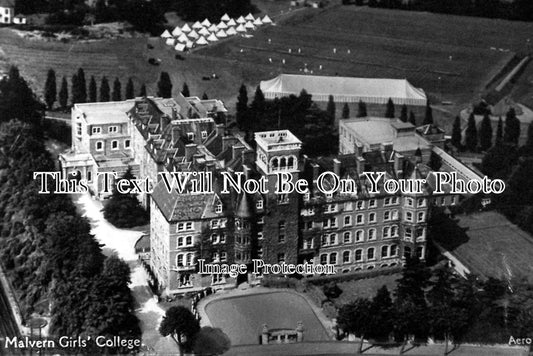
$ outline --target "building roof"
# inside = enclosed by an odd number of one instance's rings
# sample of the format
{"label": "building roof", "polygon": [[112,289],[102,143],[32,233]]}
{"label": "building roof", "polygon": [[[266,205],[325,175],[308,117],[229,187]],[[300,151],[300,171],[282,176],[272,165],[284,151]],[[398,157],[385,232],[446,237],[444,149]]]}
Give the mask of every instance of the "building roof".
{"label": "building roof", "polygon": [[0,7],[5,7],[14,8],[15,6],[15,0],[0,0]]}
{"label": "building roof", "polygon": [[312,95],[314,101],[328,101],[329,95],[333,95],[335,102],[357,102],[361,100],[368,103],[386,104],[390,97],[395,104],[401,105],[405,104],[410,105],[426,105],[427,99],[425,92],[421,89],[413,86],[406,79],[382,79],[304,75],[282,74],[277,77],[266,81],[261,81],[260,86],[266,98],[271,99],[276,97],[287,96],[292,94],[299,95],[302,89],[305,89],[308,93]]}
{"label": "building roof", "polygon": [[127,112],[132,109],[135,104],[135,100],[125,100],[127,101],[113,102],[87,103],[81,103],[75,104],[73,110],[76,110],[82,113],[85,119],[89,125],[103,124],[126,123],[128,122]]}

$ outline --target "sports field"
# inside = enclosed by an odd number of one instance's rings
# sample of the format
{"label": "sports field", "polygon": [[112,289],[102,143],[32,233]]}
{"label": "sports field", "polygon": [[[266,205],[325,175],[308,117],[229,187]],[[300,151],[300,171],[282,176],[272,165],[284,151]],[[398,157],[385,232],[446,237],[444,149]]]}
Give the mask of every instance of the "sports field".
{"label": "sports field", "polygon": [[264,324],[273,329],[294,329],[301,320],[304,327],[304,341],[325,341],[329,339],[325,329],[304,297],[292,292],[276,291],[261,294],[257,294],[214,300],[206,305],[205,310],[213,326],[220,328],[229,336],[233,345],[241,345],[258,344],[260,334]]}

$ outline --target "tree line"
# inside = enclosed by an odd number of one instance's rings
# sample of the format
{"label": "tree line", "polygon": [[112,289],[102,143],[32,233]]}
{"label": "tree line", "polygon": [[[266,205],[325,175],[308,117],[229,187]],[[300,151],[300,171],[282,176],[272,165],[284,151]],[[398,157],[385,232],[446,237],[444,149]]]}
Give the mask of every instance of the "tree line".
{"label": "tree line", "polygon": [[[33,179],[33,171],[55,171],[55,163],[45,146],[42,125],[42,107],[16,68],[12,68],[7,79],[0,80],[0,106],[7,109],[0,118],[0,164],[2,171],[0,190],[0,260],[15,290],[25,321],[34,313],[51,315],[50,331],[52,335],[87,336],[120,336],[130,338],[140,338],[140,329],[134,312],[133,299],[128,284],[130,280],[130,270],[128,265],[116,256],[107,257],[103,255],[101,246],[90,232],[90,223],[79,214],[69,196],[58,194],[39,194],[40,182]],[[18,98],[15,104],[11,102],[19,94],[25,94]],[[50,183],[49,190],[54,191],[54,182]]]}
{"label": "tree line", "polygon": [[424,11],[428,12],[478,17],[495,18],[524,21],[533,21],[533,3],[528,0],[517,0],[513,1],[497,0],[471,1],[473,0],[411,0],[407,1],[397,0],[343,0],[343,5],[351,4],[362,5],[366,3],[371,7],[408,10],[409,11]]}
{"label": "tree line", "polygon": [[400,355],[403,352],[408,341],[426,343],[428,337],[445,341],[445,355],[448,354],[448,345],[451,340],[455,346],[462,342],[501,343],[509,341],[509,335],[532,335],[533,317],[533,304],[523,302],[533,297],[533,286],[526,281],[518,281],[506,282],[491,278],[482,282],[473,276],[463,278],[454,273],[447,264],[438,266],[432,271],[416,257],[407,257],[403,272],[392,295],[385,286],[379,289],[373,298],[358,298],[339,309],[337,320],[338,326],[345,332],[361,338],[358,350],[361,354],[364,339],[377,344],[401,343]]}

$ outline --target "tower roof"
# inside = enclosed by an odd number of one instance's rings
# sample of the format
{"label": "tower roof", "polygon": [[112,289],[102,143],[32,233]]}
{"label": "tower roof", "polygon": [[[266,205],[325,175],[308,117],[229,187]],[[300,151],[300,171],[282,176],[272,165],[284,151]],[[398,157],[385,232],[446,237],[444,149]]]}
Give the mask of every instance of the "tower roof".
{"label": "tower roof", "polygon": [[239,201],[235,214],[237,217],[246,218],[250,218],[252,215],[248,197],[246,194],[242,194],[239,198]]}

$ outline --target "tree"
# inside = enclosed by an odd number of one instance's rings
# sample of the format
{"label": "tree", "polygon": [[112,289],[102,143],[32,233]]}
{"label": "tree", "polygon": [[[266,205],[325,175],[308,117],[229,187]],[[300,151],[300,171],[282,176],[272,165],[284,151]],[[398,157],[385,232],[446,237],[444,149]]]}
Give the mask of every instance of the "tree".
{"label": "tree", "polygon": [[77,78],[77,74],[75,74],[72,76],[71,83],[71,104],[73,105],[79,102],[80,95],[79,88],[79,83]]}
{"label": "tree", "polygon": [[475,117],[473,113],[471,113],[468,120],[467,127],[465,133],[465,144],[468,150],[475,152],[477,148],[478,143],[477,130],[476,126]]}
{"label": "tree", "polygon": [[165,314],[159,328],[160,334],[165,337],[170,335],[179,347],[180,355],[184,355],[185,352],[190,352],[193,347],[195,339],[200,331],[200,327],[199,323],[188,309],[182,306],[173,306],[168,309]]}
{"label": "tree", "polygon": [[453,126],[452,130],[452,134],[451,141],[452,145],[459,149],[462,147],[462,138],[461,125],[461,121],[459,116],[456,116]]}
{"label": "tree", "polygon": [[109,102],[110,100],[110,88],[108,80],[105,76],[102,79],[100,87],[100,102]]}
{"label": "tree", "polygon": [[350,110],[348,104],[349,103],[344,103],[343,109],[342,112],[342,118],[344,119],[348,119],[350,116]]}
{"label": "tree", "polygon": [[387,101],[385,116],[387,118],[391,118],[391,119],[395,117],[395,109],[394,104],[391,98],[389,98],[388,103]]}
{"label": "tree", "polygon": [[406,104],[403,104],[401,110],[400,116],[400,120],[403,122],[407,122],[408,120],[408,109]]}
{"label": "tree", "polygon": [[58,97],[59,104],[62,109],[66,108],[68,104],[68,95],[69,97],[68,90],[68,86],[67,81],[65,77],[62,78],[61,86]]}
{"label": "tree", "polygon": [[127,99],[131,99],[135,98],[134,89],[134,84],[132,78],[129,78],[127,84],[126,88],[125,97]]}
{"label": "tree", "polygon": [[147,96],[147,92],[146,85],[143,83],[140,90],[139,95],[141,97],[145,97]]}
{"label": "tree", "polygon": [[189,88],[187,84],[187,83],[184,82],[182,89],[182,91],[181,92],[184,97],[190,97],[190,93]]}
{"label": "tree", "polygon": [[47,105],[48,109],[52,110],[53,109],[53,105],[57,98],[57,94],[56,77],[55,71],[53,69],[49,69],[47,76],[47,78],[45,84],[45,94],[44,92],[45,101]]}
{"label": "tree", "polygon": [[208,100],[209,99],[206,92],[204,92],[202,96],[202,100]]}
{"label": "tree", "polygon": [[388,338],[393,328],[394,312],[392,300],[389,291],[384,284],[377,292],[372,300],[371,313],[373,315],[372,326],[369,336],[376,338]]}
{"label": "tree", "polygon": [[118,77],[116,77],[113,84],[112,101],[121,101],[122,99],[121,87],[121,83]]}
{"label": "tree", "polygon": [[18,69],[12,65],[7,76],[0,80],[0,121],[8,121],[12,119],[17,119],[28,122],[32,122],[41,118],[43,113],[44,107],[37,99],[35,95],[25,80],[25,79],[20,76]]}
{"label": "tree", "polygon": [[512,169],[518,158],[518,153],[516,147],[508,144],[500,144],[492,147],[483,157],[481,164],[481,169],[483,173],[492,178],[506,178]]}
{"label": "tree", "polygon": [[431,151],[429,162],[428,164],[430,168],[434,171],[439,171],[442,165],[442,159],[439,155],[434,152],[436,151]]}
{"label": "tree", "polygon": [[246,87],[243,83],[239,90],[239,94],[237,98],[236,111],[236,119],[237,123],[242,130],[248,130],[247,122],[246,118],[248,114],[248,96]]}
{"label": "tree", "polygon": [[518,145],[518,141],[520,136],[520,120],[516,117],[516,113],[514,108],[510,108],[506,115],[505,125],[504,132],[504,142],[516,145]]}
{"label": "tree", "polygon": [[[147,212],[142,207],[135,194],[127,193],[129,194],[124,194],[120,193],[115,184],[112,194],[103,210],[105,219],[115,226],[121,228],[127,228],[142,225],[147,223],[149,219]],[[129,167],[121,178],[122,179],[131,181],[134,177]],[[118,183],[120,179],[115,182]]]}
{"label": "tree", "polygon": [[78,82],[79,97],[78,100],[79,103],[83,103],[87,102],[87,89],[85,76],[83,68],[79,68],[76,75]]}
{"label": "tree", "polygon": [[481,150],[484,151],[488,150],[492,145],[492,129],[491,120],[488,113],[487,112],[484,116],[483,120],[482,120],[479,132],[479,141]]}
{"label": "tree", "polygon": [[335,104],[333,95],[329,95],[328,100],[326,111],[328,114],[330,118],[330,121],[332,124],[335,123],[336,106]]}
{"label": "tree", "polygon": [[219,328],[214,328],[207,326],[206,327],[202,327],[196,336],[196,338],[193,349],[194,353],[198,355],[220,355],[224,353],[230,349],[231,345],[231,341],[227,335]]}
{"label": "tree", "polygon": [[426,107],[425,115],[423,123],[423,125],[432,124],[434,123],[432,109],[428,100]]}
{"label": "tree", "polygon": [[358,104],[358,110],[357,117],[367,117],[367,110],[366,103],[361,100],[360,100]]}
{"label": "tree", "polygon": [[166,72],[161,72],[159,81],[158,81],[157,85],[158,89],[157,92],[157,96],[164,98],[171,98],[172,96],[172,83],[169,74]]}
{"label": "tree", "polygon": [[353,334],[360,337],[359,347],[357,353],[361,355],[365,337],[371,329],[371,326],[373,322],[372,307],[372,303],[369,299],[359,298],[354,301],[341,307],[338,313],[337,322],[340,328],[345,332]]}
{"label": "tree", "polygon": [[91,76],[89,84],[89,94],[88,92],[89,98],[89,102],[93,102],[91,103],[97,102],[97,86],[96,81],[94,76]]}
{"label": "tree", "polygon": [[410,111],[409,118],[409,122],[416,127],[417,125],[415,115],[413,111]]}
{"label": "tree", "polygon": [[503,142],[503,122],[501,117],[500,116],[497,127],[495,142],[495,145],[501,145]]}

